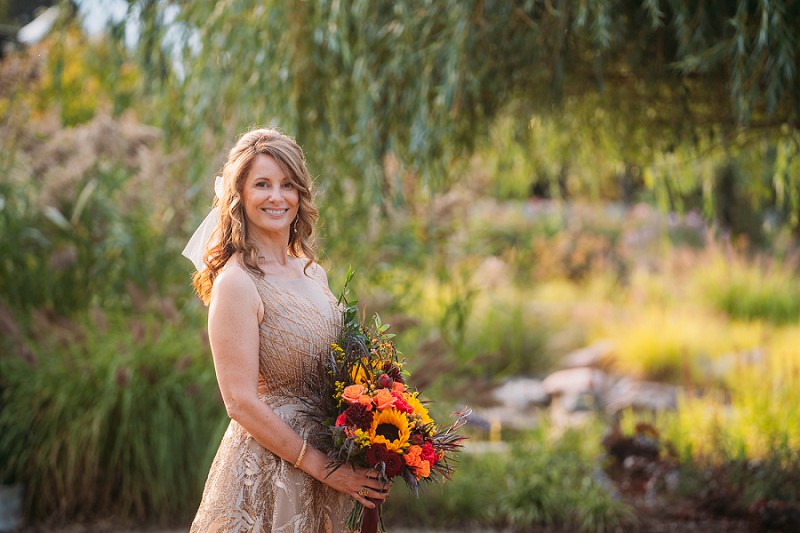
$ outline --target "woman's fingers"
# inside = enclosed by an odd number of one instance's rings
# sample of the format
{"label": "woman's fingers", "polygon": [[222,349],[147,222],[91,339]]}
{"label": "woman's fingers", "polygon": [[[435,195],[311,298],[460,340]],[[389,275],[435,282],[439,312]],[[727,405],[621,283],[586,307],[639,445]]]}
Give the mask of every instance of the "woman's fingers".
{"label": "woman's fingers", "polygon": [[353,498],[360,503],[366,507],[372,509],[376,508],[376,504],[369,499],[369,493],[372,492],[368,489],[362,489],[353,494]]}
{"label": "woman's fingers", "polygon": [[363,486],[377,493],[388,493],[389,485],[384,483],[372,481],[368,481]]}
{"label": "woman's fingers", "polygon": [[388,496],[391,485],[391,481],[381,479],[380,473],[373,469],[363,469],[355,475],[357,475],[356,482],[360,485],[351,494],[354,499],[366,507],[372,509],[376,507],[376,502],[381,503],[385,501]]}

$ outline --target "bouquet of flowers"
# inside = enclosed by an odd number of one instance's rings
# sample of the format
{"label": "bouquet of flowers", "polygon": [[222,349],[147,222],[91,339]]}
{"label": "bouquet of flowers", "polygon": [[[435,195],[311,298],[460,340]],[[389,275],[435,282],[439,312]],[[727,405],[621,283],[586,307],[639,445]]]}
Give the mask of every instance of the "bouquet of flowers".
{"label": "bouquet of flowers", "polygon": [[[340,303],[344,314],[343,328],[337,343],[333,344],[327,361],[322,386],[316,385],[317,396],[312,409],[322,424],[323,434],[319,442],[330,458],[334,469],[347,463],[373,468],[385,482],[400,476],[415,493],[423,481],[449,479],[453,469],[454,453],[466,437],[455,432],[465,421],[466,413],[456,413],[456,421],[446,428],[436,424],[416,391],[406,381],[408,374],[392,341],[394,334],[387,332],[389,325],[383,324],[377,314],[369,325],[360,320],[357,305],[346,301],[347,287],[354,274],[349,270]],[[361,523],[364,508],[358,503],[348,521],[348,527],[355,528]]]}

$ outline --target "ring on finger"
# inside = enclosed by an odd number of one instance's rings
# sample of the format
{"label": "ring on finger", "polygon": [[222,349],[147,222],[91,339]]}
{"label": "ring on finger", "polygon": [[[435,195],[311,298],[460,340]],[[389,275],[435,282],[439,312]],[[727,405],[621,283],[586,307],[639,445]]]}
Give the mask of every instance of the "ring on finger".
{"label": "ring on finger", "polygon": [[363,497],[366,497],[368,493],[368,489],[366,487],[362,487],[358,492],[358,496],[359,495]]}

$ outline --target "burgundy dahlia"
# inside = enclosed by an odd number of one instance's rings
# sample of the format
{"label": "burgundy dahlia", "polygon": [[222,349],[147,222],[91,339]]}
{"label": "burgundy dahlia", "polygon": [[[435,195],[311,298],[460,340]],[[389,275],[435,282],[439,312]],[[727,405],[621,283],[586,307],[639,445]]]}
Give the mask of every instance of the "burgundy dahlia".
{"label": "burgundy dahlia", "polygon": [[345,416],[349,424],[366,431],[371,426],[373,419],[373,412],[367,409],[365,405],[358,403],[349,406],[343,413]]}
{"label": "burgundy dahlia", "polygon": [[380,462],[384,461],[389,454],[388,450],[384,444],[372,444],[367,451],[365,459],[369,466],[374,466]]}
{"label": "burgundy dahlia", "polygon": [[410,436],[409,440],[410,444],[422,446],[424,441],[424,439],[422,435],[415,433]]}
{"label": "burgundy dahlia", "polygon": [[405,465],[404,460],[398,454],[394,453],[388,453],[384,460],[385,466],[385,472],[387,477],[392,478],[401,474],[403,469]]}

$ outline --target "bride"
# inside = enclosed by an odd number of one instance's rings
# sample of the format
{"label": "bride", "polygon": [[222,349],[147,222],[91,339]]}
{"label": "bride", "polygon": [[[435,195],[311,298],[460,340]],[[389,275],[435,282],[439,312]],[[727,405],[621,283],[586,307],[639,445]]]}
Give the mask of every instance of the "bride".
{"label": "bride", "polygon": [[191,532],[346,532],[345,519],[357,500],[370,510],[388,497],[389,487],[381,485],[374,470],[345,466],[330,472],[326,455],[314,447],[315,424],[302,414],[302,397],[308,393],[309,374],[321,371],[322,356],[336,339],[341,325],[341,313],[330,291],[325,271],[316,263],[311,239],[318,216],[303,152],[293,139],[273,129],[258,129],[244,134],[231,150],[217,184],[216,206],[184,251],[197,267],[193,283],[200,297],[209,307],[208,331],[219,388],[231,420],[214,459]]}

